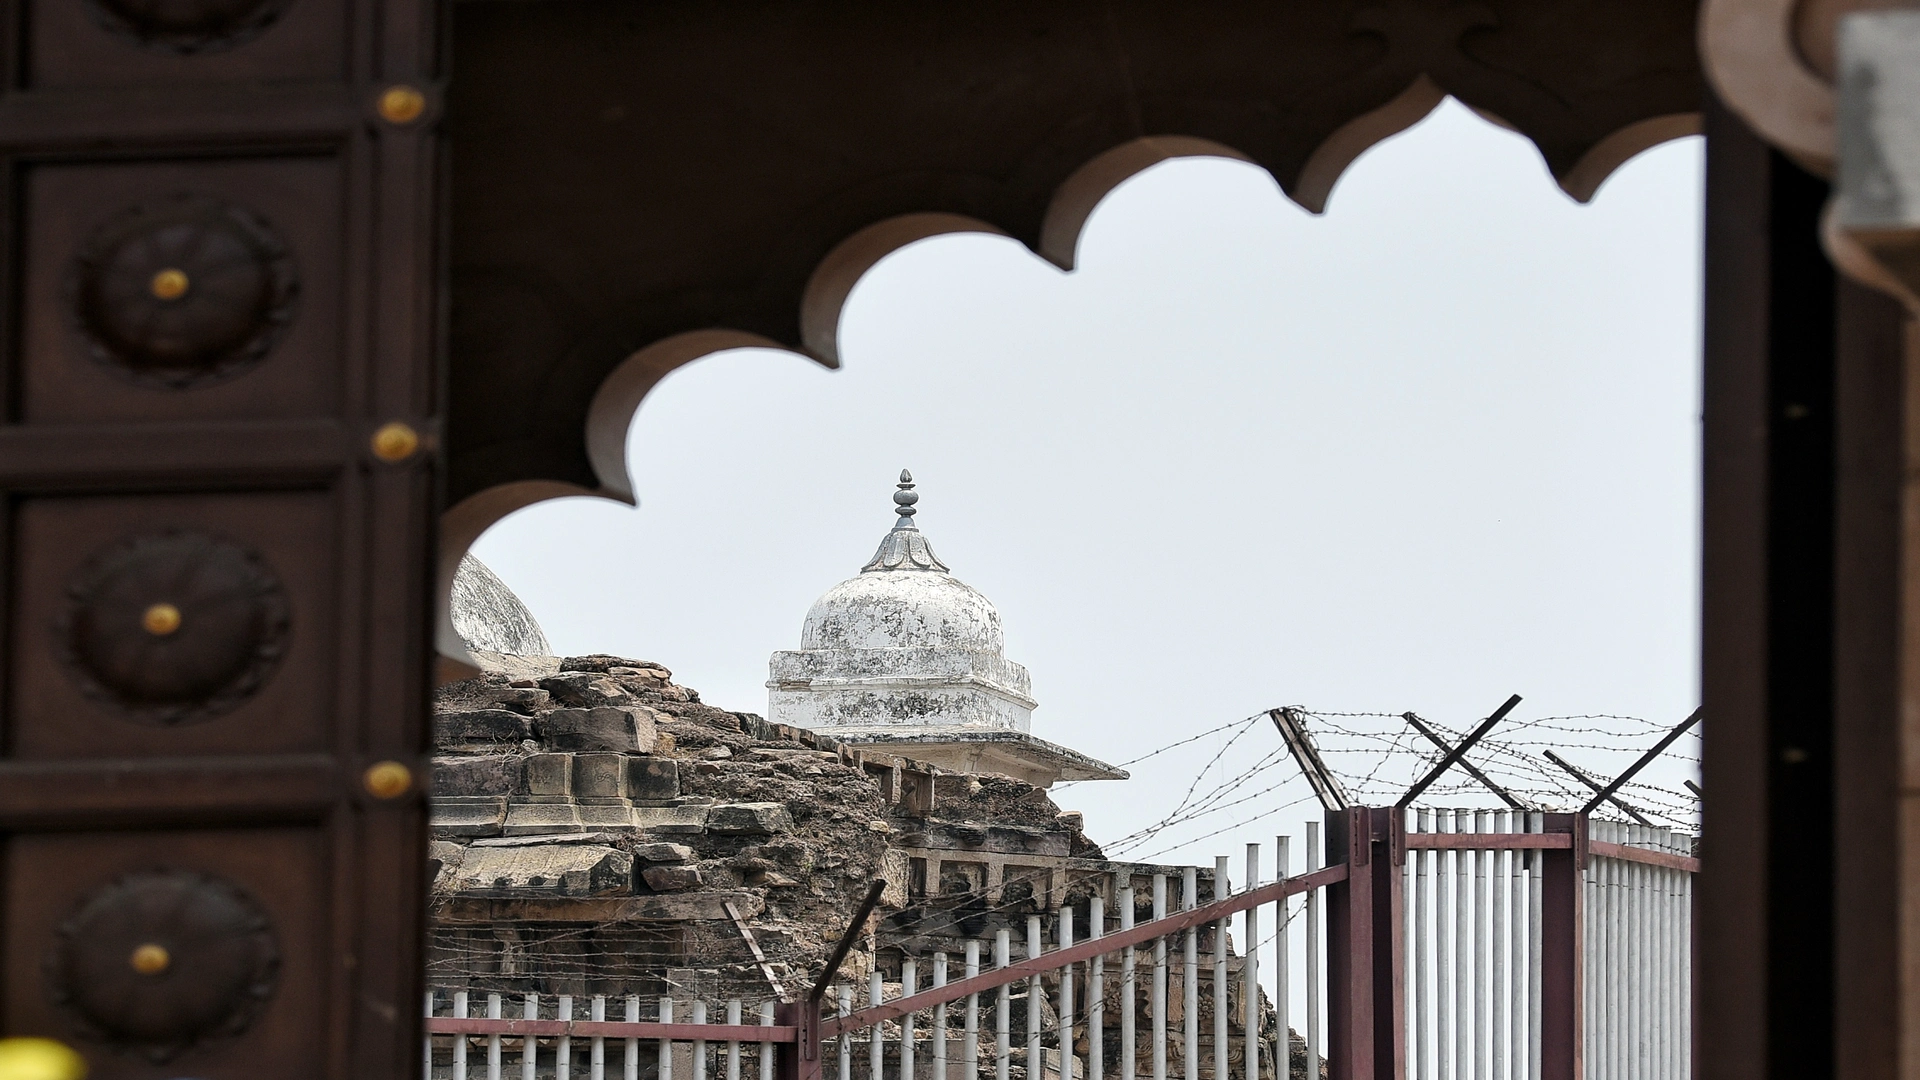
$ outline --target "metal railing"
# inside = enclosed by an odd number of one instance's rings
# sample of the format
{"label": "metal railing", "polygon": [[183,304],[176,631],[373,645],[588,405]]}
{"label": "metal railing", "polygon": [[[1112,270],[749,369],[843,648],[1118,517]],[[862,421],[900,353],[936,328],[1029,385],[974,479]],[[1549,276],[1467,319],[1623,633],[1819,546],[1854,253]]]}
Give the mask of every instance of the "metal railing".
{"label": "metal railing", "polygon": [[[724,1002],[724,1023],[709,1023],[707,1003],[657,999],[646,1022],[638,996],[614,1000],[625,1019],[608,1020],[609,999],[447,992],[427,995],[425,1080],[606,1080],[613,1050],[626,1080],[740,1080],[742,1068],[767,1080],[1010,1080],[1017,1067],[1027,1080],[1250,1080],[1289,1075],[1298,1059],[1315,1078],[1322,1059],[1331,1080],[1681,1080],[1689,1068],[1691,838],[1589,821],[1585,815],[1354,807],[1326,814],[1324,866],[1319,825],[1307,826],[1307,873],[1290,875],[1290,838],[1278,838],[1275,880],[1261,881],[1259,845],[1248,845],[1243,887],[1231,892],[1224,857],[1214,869],[1218,895],[1201,904],[1196,871],[1152,876],[1147,919],[1136,923],[1134,889],[1120,886],[1027,922],[1018,960],[1011,927],[955,951],[901,957],[893,984],[875,967],[860,988],[830,981],[880,892],[872,890],[809,1000],[794,1004]],[[1273,963],[1270,1027],[1260,989],[1263,952]],[[1303,981],[1304,1024],[1288,1017],[1295,978]],[[1293,916],[1304,915],[1303,955],[1291,955]],[[1295,1051],[1288,1036],[1298,1026],[1305,1045]]]}

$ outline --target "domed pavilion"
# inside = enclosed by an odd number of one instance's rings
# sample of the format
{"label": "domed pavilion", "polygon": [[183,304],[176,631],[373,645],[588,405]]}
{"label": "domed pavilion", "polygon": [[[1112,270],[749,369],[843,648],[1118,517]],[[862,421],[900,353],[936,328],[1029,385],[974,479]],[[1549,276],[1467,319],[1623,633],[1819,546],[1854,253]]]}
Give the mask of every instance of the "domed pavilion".
{"label": "domed pavilion", "polygon": [[962,773],[1006,775],[1044,788],[1062,780],[1123,779],[1126,772],[1031,734],[1034,707],[1027,669],[1005,658],[1001,616],[985,596],[950,573],[914,522],[918,498],[910,473],[903,471],[894,498],[897,521],[859,574],[832,588],[814,603],[806,616],[799,649],[771,655],[768,720],[814,730],[856,747],[872,747]]}

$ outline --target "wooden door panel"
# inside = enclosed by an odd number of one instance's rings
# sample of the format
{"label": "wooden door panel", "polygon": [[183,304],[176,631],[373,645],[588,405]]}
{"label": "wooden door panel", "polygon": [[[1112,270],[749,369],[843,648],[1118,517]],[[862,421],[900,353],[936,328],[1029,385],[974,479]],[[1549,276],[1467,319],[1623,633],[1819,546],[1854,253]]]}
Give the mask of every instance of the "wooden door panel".
{"label": "wooden door panel", "polygon": [[[336,746],[334,594],[340,565],[337,497],[330,491],[34,498],[21,501],[15,525],[18,596],[12,633],[17,661],[6,756],[22,760],[316,752]],[[178,625],[147,628],[142,621],[153,605],[173,605]]]}
{"label": "wooden door panel", "polygon": [[[338,155],[165,162],[40,164],[25,169],[23,211],[26,251],[20,368],[21,418],[29,422],[293,417],[335,414],[342,400],[342,223],[344,168]],[[154,297],[149,287],[154,275],[172,268],[183,273],[187,295],[171,301]]]}
{"label": "wooden door panel", "polygon": [[[26,6],[24,84],[34,89],[249,80],[342,80],[347,76],[350,5],[344,0],[266,0],[217,4],[158,4],[136,0],[38,0]],[[170,8],[184,16],[169,20],[154,12]]]}
{"label": "wooden door panel", "polygon": [[[97,1061],[90,1080],[124,1077],[295,1078],[323,1076],[328,987],[334,954],[328,898],[330,847],[323,827],[164,831],[150,830],[17,837],[7,846],[5,1007],[11,1029],[69,1038],[79,1029],[91,1033],[88,1042],[120,1051]],[[138,957],[145,971],[135,971],[129,958]]]}
{"label": "wooden door panel", "polygon": [[[0,392],[0,988],[0,1033],[52,1036],[81,1050],[97,1078],[395,1078],[416,1072],[425,853],[424,777],[441,400],[435,5],[423,0],[3,0],[0,99],[0,321],[6,353]],[[226,41],[138,40],[111,12],[225,21]],[[410,437],[374,439],[395,424]]]}

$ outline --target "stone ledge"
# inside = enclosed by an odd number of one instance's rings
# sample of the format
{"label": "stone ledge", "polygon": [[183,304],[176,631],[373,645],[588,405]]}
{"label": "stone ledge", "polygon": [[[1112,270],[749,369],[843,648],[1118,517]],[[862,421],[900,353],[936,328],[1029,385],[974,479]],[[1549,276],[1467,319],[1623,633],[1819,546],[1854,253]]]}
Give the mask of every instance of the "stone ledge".
{"label": "stone ledge", "polygon": [[747,889],[637,897],[571,898],[463,898],[450,901],[433,912],[434,922],[446,925],[475,925],[522,922],[601,923],[714,920],[731,920],[724,906],[731,901],[744,918],[751,919],[766,910],[761,894]]}

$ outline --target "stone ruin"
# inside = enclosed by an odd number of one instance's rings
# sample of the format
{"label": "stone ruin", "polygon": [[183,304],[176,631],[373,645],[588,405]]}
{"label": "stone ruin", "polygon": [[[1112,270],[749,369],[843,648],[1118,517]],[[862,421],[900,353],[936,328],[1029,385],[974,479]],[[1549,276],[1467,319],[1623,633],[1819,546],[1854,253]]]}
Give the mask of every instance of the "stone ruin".
{"label": "stone ruin", "polygon": [[[1019,956],[1029,917],[1104,896],[1113,921],[1118,887],[1131,883],[1144,922],[1154,873],[1169,873],[1176,896],[1183,868],[1109,861],[1085,834],[1078,813],[1063,813],[1040,787],[1000,776],[958,774],[706,704],[657,663],[603,656],[560,659],[549,674],[491,673],[443,686],[436,695],[428,984],[437,988],[747,1001],[803,998],[873,880],[885,881],[880,908],[840,972],[860,1001],[875,966],[897,994],[903,957],[919,957],[924,987],[933,951],[946,951],[956,968],[968,938],[990,944],[997,929],[1009,929]],[[1230,997],[1231,1062],[1240,1062],[1243,1042],[1236,956]],[[1107,1061],[1119,1061],[1119,993],[1107,995]],[[1210,1074],[1213,995],[1202,979],[1203,1077]],[[1262,1076],[1272,1077],[1274,1013],[1264,1006]],[[1015,987],[1012,1029],[1025,1032],[1025,991]],[[1141,1062],[1149,1061],[1145,992],[1140,999]],[[1295,1036],[1293,1072],[1305,1080],[1304,1052]],[[1200,897],[1211,897],[1212,869],[1201,868]],[[983,1029],[992,1031],[992,1001],[983,1001]]]}

